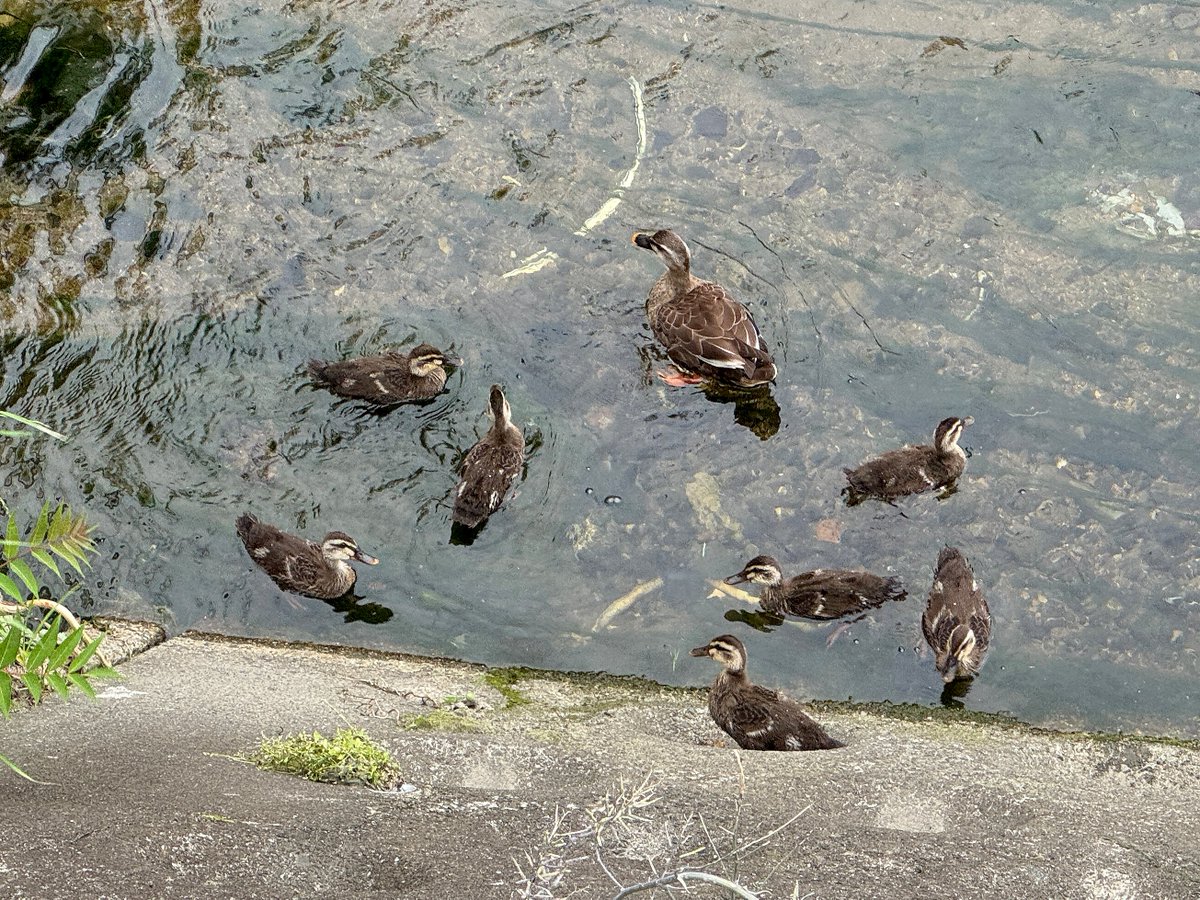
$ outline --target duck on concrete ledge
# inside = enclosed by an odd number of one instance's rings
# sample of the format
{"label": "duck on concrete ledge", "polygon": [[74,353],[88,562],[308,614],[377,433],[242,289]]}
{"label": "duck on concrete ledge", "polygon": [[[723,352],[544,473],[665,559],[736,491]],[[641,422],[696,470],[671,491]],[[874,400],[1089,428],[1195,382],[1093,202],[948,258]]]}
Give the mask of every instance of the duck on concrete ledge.
{"label": "duck on concrete ledge", "polygon": [[799,704],[776,691],[752,684],[746,674],[747,653],[741,641],[732,635],[722,635],[690,651],[692,657],[708,656],[722,665],[723,669],[710,688],[708,702],[710,714],[718,726],[734,739],[741,748],[751,750],[798,751],[833,749],[845,746],[827,734],[821,726],[808,715]]}

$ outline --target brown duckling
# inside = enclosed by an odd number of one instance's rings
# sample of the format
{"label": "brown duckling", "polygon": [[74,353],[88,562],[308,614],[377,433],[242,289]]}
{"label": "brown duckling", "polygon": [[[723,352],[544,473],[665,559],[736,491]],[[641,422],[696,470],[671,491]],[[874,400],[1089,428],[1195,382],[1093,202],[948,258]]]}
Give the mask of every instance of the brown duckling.
{"label": "brown duckling", "polygon": [[462,366],[462,359],[422,342],[407,354],[395,351],[341,361],[310,360],[307,369],[315,380],[335,394],[381,406],[429,400],[444,390],[447,377],[446,366]]}
{"label": "brown duckling", "polygon": [[281,589],[321,599],[336,599],[347,593],[355,585],[356,573],[346,561],[353,560],[375,566],[380,560],[365,553],[349,535],[339,531],[329,532],[319,544],[285,532],[274,526],[261,522],[253,515],[246,513],[236,519],[236,530],[252,560],[270,576]]}
{"label": "brown duckling", "polygon": [[849,494],[848,503],[853,506],[870,496],[889,502],[902,496],[950,486],[965,471],[966,455],[957,443],[965,427],[973,423],[973,416],[963,418],[951,417],[942,420],[935,429],[933,445],[908,446],[888,452],[853,469],[843,469],[849,485],[842,491]]}
{"label": "brown duckling", "polygon": [[759,598],[762,609],[768,613],[821,620],[831,620],[877,608],[890,600],[901,600],[907,595],[899,579],[892,577],[884,578],[865,571],[832,570],[818,569],[784,579],[780,564],[772,556],[760,555],[750,560],[740,572],[724,579],[726,584],[737,584],[749,581],[764,586]]}
{"label": "brown duckling", "polygon": [[708,706],[712,718],[742,749],[790,751],[834,749],[845,745],[831,737],[803,709],[799,704],[776,691],[752,684],[745,673],[747,658],[745,647],[739,639],[731,635],[720,635],[704,646],[690,650],[692,656],[708,656],[724,666],[709,691]]}
{"label": "brown duckling", "polygon": [[667,383],[678,386],[710,379],[731,386],[745,388],[771,383],[777,376],[777,368],[749,311],[720,285],[697,278],[690,271],[690,252],[683,240],[671,230],[663,229],[652,234],[640,232],[634,234],[632,240],[637,246],[655,252],[668,268],[650,290],[645,307],[651,330],[680,372],[672,375],[659,373]]}
{"label": "brown duckling", "polygon": [[500,506],[522,468],[524,460],[524,439],[522,433],[511,421],[511,409],[500,385],[492,385],[490,393],[490,407],[494,420],[487,434],[467,452],[460,471],[460,481],[456,489],[453,520],[468,528],[477,528]]}
{"label": "brown duckling", "polygon": [[957,548],[947,546],[940,552],[935,569],[935,578],[922,618],[922,631],[927,642],[936,655],[935,664],[945,683],[975,675],[982,666],[989,647],[991,627],[990,610],[966,558]]}

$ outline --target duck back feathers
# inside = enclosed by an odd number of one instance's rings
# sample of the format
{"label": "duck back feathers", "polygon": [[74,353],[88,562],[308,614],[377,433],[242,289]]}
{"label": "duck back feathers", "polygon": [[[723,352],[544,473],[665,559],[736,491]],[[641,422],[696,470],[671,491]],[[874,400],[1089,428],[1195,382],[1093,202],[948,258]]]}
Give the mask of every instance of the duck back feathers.
{"label": "duck back feathers", "polygon": [[511,421],[511,410],[500,386],[494,384],[491,389],[490,404],[494,420],[488,432],[467,454],[461,466],[459,483],[456,489],[453,516],[454,521],[468,528],[475,528],[481,525],[503,502],[524,464],[524,439],[522,433]]}

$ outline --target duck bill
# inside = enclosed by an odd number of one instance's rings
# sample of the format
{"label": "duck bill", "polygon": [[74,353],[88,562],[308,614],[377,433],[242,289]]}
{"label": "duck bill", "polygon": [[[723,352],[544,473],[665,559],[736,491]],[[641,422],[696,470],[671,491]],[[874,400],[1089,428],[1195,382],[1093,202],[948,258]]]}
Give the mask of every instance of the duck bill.
{"label": "duck bill", "polygon": [[370,565],[376,565],[379,563],[379,559],[367,554],[360,549],[355,551],[353,558],[357,561]]}
{"label": "duck bill", "polygon": [[694,648],[690,651],[690,655],[694,657],[699,657],[708,656],[708,650],[707,646]]}
{"label": "duck bill", "polygon": [[964,427],[973,425],[975,420],[973,416],[969,415],[962,419],[962,422]]}
{"label": "duck bill", "polygon": [[644,249],[652,249],[653,245],[650,235],[644,232],[634,232],[631,238],[631,242],[637,246]]}
{"label": "duck bill", "polygon": [[456,367],[461,367],[464,365],[464,361],[461,357],[448,353],[443,355],[443,360],[445,364]]}
{"label": "duck bill", "polygon": [[723,579],[724,583],[731,585],[741,584],[746,582],[749,580],[743,573],[739,572],[739,573],[727,577]]}

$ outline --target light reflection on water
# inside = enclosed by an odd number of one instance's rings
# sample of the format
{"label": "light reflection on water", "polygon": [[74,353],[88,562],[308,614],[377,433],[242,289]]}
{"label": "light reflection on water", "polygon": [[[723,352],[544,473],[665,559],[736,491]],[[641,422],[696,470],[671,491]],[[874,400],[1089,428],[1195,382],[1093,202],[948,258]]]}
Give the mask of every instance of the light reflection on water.
{"label": "light reflection on water", "polygon": [[[317,2],[257,10],[210,2],[147,18],[141,3],[81,12],[51,5],[0,25],[3,215],[1,404],[73,435],[64,448],[34,442],[3,448],[6,500],[58,495],[87,512],[105,539],[85,599],[91,610],[166,618],[170,625],[433,652],[499,663],[630,672],[697,685],[713,675],[685,651],[728,629],[746,638],[757,679],[811,696],[939,703],[942,688],[920,646],[918,617],[939,546],[953,542],[972,559],[998,622],[992,659],[962,702],[1044,723],[1200,734],[1194,711],[1199,607],[1195,498],[1200,329],[1194,239],[1172,230],[1200,227],[1196,118],[1179,114],[1200,87],[1195,67],[1152,56],[1117,13],[1045,7],[1046,22],[987,33],[954,9],[915,11],[904,33],[882,33],[857,9],[839,22],[800,20],[784,12],[588,4],[560,14],[533,3],[502,10],[434,3],[414,12]],[[627,241],[633,229],[672,225],[691,243],[697,273],[720,280],[752,308],[780,363],[778,431],[764,441],[737,422],[735,406],[659,385],[641,303],[659,265]],[[910,594],[825,647],[828,629],[784,625],[767,634],[725,618],[735,602],[709,597],[710,584],[762,551],[789,567],[862,566],[903,577]],[[343,528],[383,561],[359,582],[359,612],[310,600],[296,613],[243,554],[231,523],[245,509],[310,537]],[[975,415],[967,479],[951,500],[843,507],[840,470],[890,446],[924,440],[947,414]],[[418,342],[453,347],[466,361],[434,404],[375,415],[311,387],[303,364]],[[527,477],[471,548],[447,544],[455,465],[486,427],[487,385],[503,383],[530,449]],[[619,210],[591,235],[574,235],[631,165],[636,136],[628,75],[644,84],[649,150]],[[665,582],[599,631],[591,625],[612,600],[655,576]],[[544,247],[559,258],[538,273],[499,277]],[[841,543],[816,541],[813,526],[827,518],[842,524]],[[957,29],[966,45],[936,44]]]}

